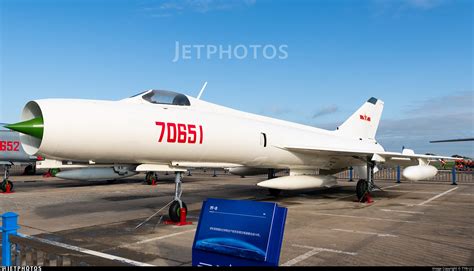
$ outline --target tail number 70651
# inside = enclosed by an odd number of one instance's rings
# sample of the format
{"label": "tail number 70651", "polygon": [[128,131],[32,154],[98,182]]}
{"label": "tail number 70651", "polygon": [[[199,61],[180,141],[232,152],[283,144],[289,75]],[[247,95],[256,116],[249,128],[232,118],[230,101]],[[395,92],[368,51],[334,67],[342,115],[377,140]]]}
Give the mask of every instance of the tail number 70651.
{"label": "tail number 70651", "polygon": [[[161,127],[160,136],[158,142],[162,142],[164,141],[170,143],[177,143],[202,144],[203,140],[203,129],[201,125],[198,126],[193,124],[188,124],[165,122],[158,122],[157,120],[156,125]],[[165,139],[165,131],[167,135]]]}

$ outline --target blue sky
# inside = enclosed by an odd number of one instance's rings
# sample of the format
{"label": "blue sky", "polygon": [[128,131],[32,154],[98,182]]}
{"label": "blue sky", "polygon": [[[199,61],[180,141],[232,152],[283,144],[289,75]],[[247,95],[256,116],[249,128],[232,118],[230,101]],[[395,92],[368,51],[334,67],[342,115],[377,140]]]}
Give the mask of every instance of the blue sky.
{"label": "blue sky", "polygon": [[[61,97],[117,100],[150,88],[175,90],[196,96],[204,80],[209,82],[202,99],[238,109],[315,126],[332,129],[342,122],[368,98],[374,96],[385,101],[385,108],[377,137],[388,150],[399,151],[403,145],[421,153],[430,152],[449,155],[457,153],[474,156],[474,143],[455,143],[429,144],[428,140],[474,136],[473,39],[473,1],[425,0],[309,1],[213,0],[150,1],[98,0],[35,0],[1,0],[0,5],[0,58],[0,122],[18,121],[22,106],[31,99]],[[288,57],[284,59],[247,58],[241,59],[197,58],[195,54],[190,58],[173,62],[176,42],[189,45],[246,46],[254,44],[279,46],[286,45]]]}

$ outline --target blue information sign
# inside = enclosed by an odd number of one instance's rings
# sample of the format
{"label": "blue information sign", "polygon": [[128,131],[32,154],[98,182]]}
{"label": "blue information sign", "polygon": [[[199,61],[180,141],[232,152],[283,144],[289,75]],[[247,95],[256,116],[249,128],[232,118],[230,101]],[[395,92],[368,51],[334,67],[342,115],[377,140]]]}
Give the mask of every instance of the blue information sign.
{"label": "blue information sign", "polygon": [[194,241],[192,258],[193,266],[278,266],[285,224],[287,209],[279,206],[275,203],[249,201],[241,200],[209,199],[203,202],[200,218]]}

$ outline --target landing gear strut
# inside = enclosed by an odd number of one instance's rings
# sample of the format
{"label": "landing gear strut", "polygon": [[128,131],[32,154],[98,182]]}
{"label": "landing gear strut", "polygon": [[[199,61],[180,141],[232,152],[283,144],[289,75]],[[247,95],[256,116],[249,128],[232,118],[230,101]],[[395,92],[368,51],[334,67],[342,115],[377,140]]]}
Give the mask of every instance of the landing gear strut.
{"label": "landing gear strut", "polygon": [[[280,189],[275,189],[269,188],[268,190],[271,196],[276,197],[278,197],[280,195],[281,191]],[[275,169],[268,169],[268,179],[272,179],[275,178]]]}
{"label": "landing gear strut", "polygon": [[172,222],[182,222],[182,215],[186,216],[187,214],[187,207],[185,203],[181,200],[182,190],[182,172],[176,172],[175,183],[175,191],[174,200],[170,206],[169,211],[169,216]]}
{"label": "landing gear strut", "polygon": [[359,202],[364,202],[371,203],[372,201],[370,196],[370,192],[376,187],[374,183],[374,174],[375,162],[371,161],[369,157],[367,160],[367,179],[360,179],[357,184],[356,187],[356,191],[357,197]]}
{"label": "landing gear strut", "polygon": [[0,184],[0,190],[4,193],[9,193],[13,191],[13,183],[8,179],[9,177],[9,172],[11,165],[5,165],[4,168],[5,168],[4,173],[4,177],[1,183]]}

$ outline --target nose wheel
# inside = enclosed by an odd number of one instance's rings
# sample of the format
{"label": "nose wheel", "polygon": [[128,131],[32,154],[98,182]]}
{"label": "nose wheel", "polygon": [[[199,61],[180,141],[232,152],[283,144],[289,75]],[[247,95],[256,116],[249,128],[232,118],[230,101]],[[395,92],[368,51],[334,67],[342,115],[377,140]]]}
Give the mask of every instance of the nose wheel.
{"label": "nose wheel", "polygon": [[176,222],[180,222],[182,213],[181,208],[185,209],[184,210],[184,214],[186,217],[187,213],[187,207],[185,203],[181,201],[181,203],[178,201],[176,200],[170,205],[169,210],[169,216],[171,221]]}
{"label": "nose wheel", "polygon": [[9,173],[10,165],[7,165],[5,166],[4,177],[1,183],[0,184],[0,190],[4,193],[11,193],[13,190],[13,183],[8,179],[9,177]]}
{"label": "nose wheel", "polygon": [[149,185],[156,185],[156,182],[158,177],[156,173],[154,172],[147,172],[145,179],[146,183]]}
{"label": "nose wheel", "polygon": [[169,214],[170,222],[173,223],[177,223],[177,225],[186,225],[192,223],[190,222],[186,222],[187,210],[188,212],[187,207],[185,203],[181,200],[182,190],[182,172],[176,172],[175,183],[175,192],[174,199],[169,208]]}
{"label": "nose wheel", "polygon": [[13,191],[13,184],[10,180],[6,179],[5,180],[4,179],[0,185],[0,188],[3,193],[9,193]]}

